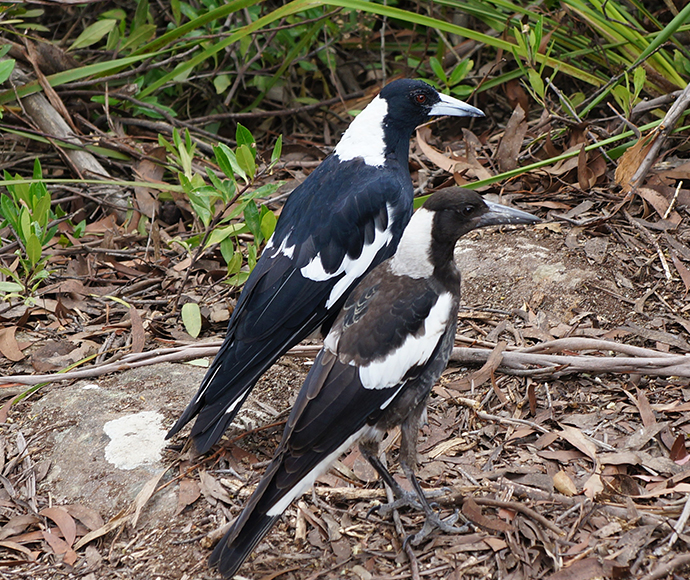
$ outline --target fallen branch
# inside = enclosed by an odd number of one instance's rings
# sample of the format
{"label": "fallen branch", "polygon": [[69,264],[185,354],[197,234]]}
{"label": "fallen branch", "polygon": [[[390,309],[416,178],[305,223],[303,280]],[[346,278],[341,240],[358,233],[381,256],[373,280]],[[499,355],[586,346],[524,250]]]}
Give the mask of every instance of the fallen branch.
{"label": "fallen branch", "polygon": [[[553,355],[521,351],[511,351],[505,350],[498,370],[506,374],[513,374],[523,376],[545,376],[560,377],[565,375],[585,372],[593,374],[612,373],[639,374],[654,376],[671,376],[690,377],[690,357],[683,355],[670,355],[659,352],[652,356],[641,357],[631,356]],[[449,360],[462,364],[485,364],[493,351],[486,349],[455,347]]]}
{"label": "fallen branch", "polygon": [[[690,377],[690,356],[675,354],[608,341],[586,338],[573,337],[549,341],[525,348],[507,347],[502,352],[502,359],[497,370],[506,374],[526,376],[550,376],[557,377],[582,372],[594,374],[607,373],[643,374],[653,376],[675,376]],[[223,341],[218,340],[124,355],[119,360],[83,369],[60,373],[37,375],[0,376],[0,384],[13,384],[36,385],[42,383],[91,378],[144,366],[154,365],[165,362],[182,362],[216,355]],[[487,348],[455,347],[451,356],[451,361],[465,365],[485,365],[494,350]],[[287,352],[288,356],[313,357],[320,350],[320,345],[299,345]],[[559,351],[585,351],[605,353],[617,352],[628,356],[560,355],[548,354]]]}

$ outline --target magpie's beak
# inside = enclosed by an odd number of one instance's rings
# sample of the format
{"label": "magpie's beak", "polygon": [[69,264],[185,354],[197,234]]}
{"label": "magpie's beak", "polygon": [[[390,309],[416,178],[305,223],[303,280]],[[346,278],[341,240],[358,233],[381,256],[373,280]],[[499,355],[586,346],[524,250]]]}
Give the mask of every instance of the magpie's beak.
{"label": "magpie's beak", "polygon": [[494,203],[484,200],[484,203],[488,206],[489,210],[478,218],[477,227],[484,227],[493,225],[512,224],[533,224],[543,221],[539,218],[531,214],[518,209],[499,204]]}
{"label": "magpie's beak", "polygon": [[445,115],[458,116],[485,117],[484,113],[481,110],[453,97],[440,93],[439,96],[441,100],[432,106],[429,114],[433,116]]}

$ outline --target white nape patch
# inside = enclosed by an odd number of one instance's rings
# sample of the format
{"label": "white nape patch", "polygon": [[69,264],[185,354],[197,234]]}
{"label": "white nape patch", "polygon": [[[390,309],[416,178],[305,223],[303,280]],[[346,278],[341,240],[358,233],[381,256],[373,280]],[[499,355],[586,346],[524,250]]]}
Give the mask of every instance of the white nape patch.
{"label": "white nape patch", "polygon": [[388,102],[377,95],[370,103],[352,122],[335,148],[334,152],[341,161],[347,161],[361,157],[367,165],[381,167],[385,162],[384,120],[388,112]]}
{"label": "white nape patch", "polygon": [[417,279],[431,277],[433,273],[433,266],[430,260],[431,233],[435,213],[424,208],[420,208],[413,215],[404,232],[396,252],[390,262],[390,269],[393,274],[400,276],[406,276]]}
{"label": "white nape patch", "polygon": [[162,414],[148,411],[125,416],[106,423],[103,428],[104,432],[111,440],[105,448],[105,459],[116,467],[123,470],[131,470],[143,465],[159,462],[161,458],[161,453],[166,444],[166,432],[161,426],[164,418]]}
{"label": "white nape patch", "polygon": [[267,516],[272,517],[280,515],[285,511],[295,498],[299,497],[312,486],[317,478],[328,470],[332,463],[347,449],[358,440],[369,430],[375,429],[375,427],[365,426],[352,435],[340,446],[333,452],[326,457],[318,464],[303,478],[281,499],[269,510],[266,513]]}
{"label": "white nape patch", "polygon": [[380,249],[389,244],[392,238],[391,228],[392,224],[392,206],[387,203],[388,221],[388,228],[384,231],[375,228],[375,237],[371,244],[365,244],[359,257],[354,260],[345,255],[339,268],[332,274],[326,272],[321,261],[320,253],[316,255],[307,265],[301,268],[300,272],[304,277],[314,281],[324,281],[346,273],[333,287],[326,303],[326,308],[330,308],[334,303],[338,301],[350,286],[367,271]]}
{"label": "white nape patch", "polygon": [[424,332],[420,335],[409,335],[398,349],[382,358],[374,361],[368,365],[359,368],[359,376],[364,389],[381,389],[390,388],[401,382],[408,370],[414,366],[426,363],[429,359],[446,329],[450,316],[453,299],[451,293],[443,293],[438,298],[436,303],[430,311],[424,323]]}

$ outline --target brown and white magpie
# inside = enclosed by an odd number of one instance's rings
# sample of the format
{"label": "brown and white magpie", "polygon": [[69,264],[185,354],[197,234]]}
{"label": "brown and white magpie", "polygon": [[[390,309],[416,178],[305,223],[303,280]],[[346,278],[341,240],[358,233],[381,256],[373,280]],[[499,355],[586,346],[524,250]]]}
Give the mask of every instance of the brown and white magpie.
{"label": "brown and white magpie", "polygon": [[238,411],[258,379],[284,352],[319,329],[326,333],[351,290],[366,273],[393,254],[412,213],[413,189],[408,166],[409,141],[415,128],[436,115],[483,116],[482,111],[452,97],[438,93],[434,88],[420,81],[403,79],[389,83],[353,121],[332,153],[292,192],[283,209],[274,234],[244,286],[228,325],[226,338],[194,397],[168,434],[168,439],[196,416],[190,436],[196,453],[204,453],[219,439]]}
{"label": "brown and white magpie", "polygon": [[286,425],[282,440],[271,463],[243,511],[213,552],[209,562],[226,578],[232,577],[250,553],[294,499],[304,493],[338,456],[357,441],[363,453],[398,496],[405,495],[378,459],[378,443],[389,428],[400,424],[402,432],[400,462],[431,525],[445,529],[444,524],[432,510],[415,476],[417,433],[431,388],[445,368],[453,347],[460,294],[460,274],[453,260],[454,245],[461,236],[474,229],[490,225],[536,223],[539,219],[523,211],[484,201],[477,193],[458,188],[448,188],[433,194],[413,216],[405,231],[395,254],[368,274],[351,293],[331,329],[299,393]]}

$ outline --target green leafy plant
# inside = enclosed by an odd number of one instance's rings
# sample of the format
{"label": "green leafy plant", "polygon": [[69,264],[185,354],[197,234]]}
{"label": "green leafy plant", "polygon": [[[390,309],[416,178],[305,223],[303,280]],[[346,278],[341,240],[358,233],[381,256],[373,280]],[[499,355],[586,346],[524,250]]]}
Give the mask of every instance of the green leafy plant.
{"label": "green leafy plant", "polygon": [[[7,279],[0,284],[0,293],[4,293],[6,298],[13,296],[22,295],[27,298],[32,296],[45,278],[49,276],[50,272],[47,267],[48,257],[45,253],[45,249],[57,232],[57,225],[53,225],[55,216],[51,208],[51,196],[42,180],[42,172],[40,163],[37,158],[34,163],[33,179],[31,183],[16,183],[7,185],[8,194],[0,196],[0,216],[3,220],[1,227],[8,227],[14,240],[19,246],[16,252],[17,259],[8,267],[4,266],[0,267],[0,271]],[[5,171],[5,181],[12,181],[12,176]],[[19,182],[24,180],[18,174],[14,179]]]}
{"label": "green leafy plant", "polygon": [[626,71],[622,80],[625,84],[619,84],[612,88],[611,92],[618,105],[622,108],[626,117],[629,117],[634,105],[638,102],[640,93],[644,87],[646,79],[646,72],[642,67],[638,67],[635,71],[633,77],[633,82],[631,87],[629,75]]}
{"label": "green leafy plant", "polygon": [[543,60],[540,65],[537,58],[543,37],[543,28],[544,22],[541,16],[533,26],[530,24],[524,24],[519,27],[514,27],[514,32],[517,45],[513,50],[514,57],[523,74],[527,78],[528,84],[527,89],[535,100],[545,106],[545,84],[543,78],[544,67],[546,66]]}
{"label": "green leafy plant", "polygon": [[438,79],[445,87],[445,92],[448,92],[461,98],[465,98],[474,91],[474,87],[469,85],[461,84],[472,70],[474,66],[474,62],[470,59],[463,60],[458,63],[449,74],[446,73],[439,59],[435,57],[430,57],[429,62],[431,68]]}
{"label": "green leafy plant", "polygon": [[[204,251],[217,244],[228,268],[228,284],[242,285],[256,263],[259,246],[272,235],[278,219],[266,205],[257,206],[257,199],[271,195],[282,184],[274,182],[252,189],[259,175],[255,140],[251,132],[239,123],[236,132],[237,147],[233,149],[222,143],[214,147],[215,161],[220,171],[216,172],[207,166],[205,178],[192,167],[196,148],[188,132],[182,137],[177,131],[173,131],[173,143],[168,142],[161,136],[158,141],[169,152],[169,159],[179,167],[178,178],[188,198],[198,224],[199,233],[181,242],[190,251],[196,249],[194,260]],[[270,161],[261,172],[261,176],[271,170],[280,158],[283,138],[279,137],[273,149]],[[249,232],[254,240],[246,242],[244,256],[238,237]]]}

